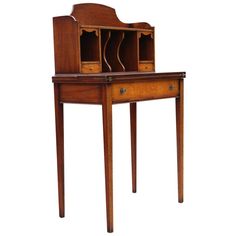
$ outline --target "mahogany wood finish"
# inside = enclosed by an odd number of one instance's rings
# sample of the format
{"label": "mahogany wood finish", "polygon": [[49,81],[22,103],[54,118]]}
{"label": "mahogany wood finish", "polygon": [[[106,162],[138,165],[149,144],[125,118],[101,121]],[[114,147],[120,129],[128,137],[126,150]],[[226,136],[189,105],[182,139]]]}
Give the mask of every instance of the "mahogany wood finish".
{"label": "mahogany wood finish", "polygon": [[64,218],[65,214],[65,206],[64,208],[65,203],[64,196],[64,141],[63,112],[63,103],[60,102],[60,95],[59,84],[54,84],[55,109],[56,127],[56,134],[57,154],[57,159],[58,179],[58,186],[59,206],[59,216]]}
{"label": "mahogany wood finish", "polygon": [[64,141],[63,118],[63,103],[76,103],[99,104],[102,106],[104,144],[105,186],[106,196],[107,232],[113,232],[113,188],[112,143],[112,105],[119,103],[130,103],[131,156],[132,184],[132,192],[137,192],[137,102],[147,100],[167,98],[176,98],[176,104],[177,155],[178,177],[178,201],[183,203],[183,131],[184,123],[183,119],[184,105],[184,93],[183,80],[185,77],[185,72],[155,73],[154,28],[147,23],[142,22],[138,23],[123,23],[117,17],[114,9],[100,4],[79,4],[74,6],[71,16],[53,17],[54,37],[55,65],[55,75],[51,78],[54,84],[56,128],[57,160],[58,180],[59,212],[59,217],[64,217],[65,213],[64,186]]}
{"label": "mahogany wood finish", "polygon": [[107,219],[107,231],[109,232],[113,232],[113,186],[112,165],[112,104],[111,89],[111,85],[109,84],[103,86],[103,99],[102,103],[103,117],[103,122],[104,142],[104,146],[105,168],[105,176],[106,196]]}
{"label": "mahogany wood finish", "polygon": [[54,40],[55,72],[58,73],[75,73],[79,71],[79,43],[76,23],[73,18],[74,17],[68,16],[64,16],[62,17],[55,17],[53,18]]}
{"label": "mahogany wood finish", "polygon": [[148,72],[149,71],[153,71],[154,65],[152,63],[148,63],[148,61],[144,62],[140,62],[138,66],[138,70],[140,71],[144,71]]}
{"label": "mahogany wood finish", "polygon": [[76,4],[70,16],[53,17],[54,35],[55,63],[56,73],[89,73],[112,72],[144,71],[146,72],[154,71],[154,28],[147,23],[142,22],[129,24],[121,22],[116,15],[115,10],[106,6],[98,4]]}
{"label": "mahogany wood finish", "polygon": [[136,103],[130,103],[130,117],[131,135],[131,156],[132,174],[132,192],[135,193],[137,192],[137,107]]}
{"label": "mahogany wood finish", "polygon": [[117,16],[115,10],[107,6],[98,4],[93,4],[85,3],[83,4],[78,4],[73,6],[73,10],[71,14],[71,15],[75,17],[77,21],[79,21],[81,25],[89,25],[108,26],[125,27],[129,26],[128,25],[120,21]]}
{"label": "mahogany wood finish", "polygon": [[184,155],[183,157],[184,139],[184,83],[183,79],[179,81],[180,86],[180,93],[178,97],[176,99],[176,124],[177,144],[177,167],[178,173],[178,200],[181,204],[182,203],[184,199],[183,194],[183,178],[184,180],[183,173],[183,168],[184,159],[183,161]]}
{"label": "mahogany wood finish", "polygon": [[[123,82],[124,83],[118,83],[113,86],[112,93],[113,101],[116,103],[121,102],[147,100],[160,98],[175,97],[179,94],[179,90],[178,81],[176,80],[170,80],[168,81],[163,81],[137,82],[132,84]],[[120,92],[123,88],[124,92]]]}
{"label": "mahogany wood finish", "polygon": [[101,104],[102,102],[102,90],[101,86],[97,85],[75,84],[63,83],[60,86],[60,100],[65,103],[75,103],[79,101],[81,103]]}

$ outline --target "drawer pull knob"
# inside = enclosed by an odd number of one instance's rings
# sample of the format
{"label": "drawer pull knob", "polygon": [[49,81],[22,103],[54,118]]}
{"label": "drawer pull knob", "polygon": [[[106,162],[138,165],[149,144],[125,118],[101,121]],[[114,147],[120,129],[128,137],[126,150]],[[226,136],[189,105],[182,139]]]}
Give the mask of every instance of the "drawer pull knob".
{"label": "drawer pull knob", "polygon": [[125,94],[126,92],[126,88],[121,88],[120,90],[120,94]]}
{"label": "drawer pull knob", "polygon": [[170,91],[174,90],[175,87],[173,85],[169,85],[169,89]]}

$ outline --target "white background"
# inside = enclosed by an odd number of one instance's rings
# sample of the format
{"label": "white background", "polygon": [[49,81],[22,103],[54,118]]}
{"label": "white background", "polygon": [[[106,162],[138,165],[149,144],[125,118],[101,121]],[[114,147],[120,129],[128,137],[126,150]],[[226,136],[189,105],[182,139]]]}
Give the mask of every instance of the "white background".
{"label": "white background", "polygon": [[[185,201],[182,205],[177,202],[177,185],[174,99],[169,99],[138,103],[138,191],[135,195],[131,193],[131,181],[129,108],[128,104],[113,106],[114,210],[114,235],[182,235],[236,235],[236,229],[236,92],[236,77],[235,64],[236,60],[235,1],[199,0],[169,0],[121,1],[93,1],[114,7],[120,19],[125,22],[147,21],[156,27],[156,68],[158,72],[187,71],[185,83]],[[1,2],[0,9],[0,174],[0,235],[6,236],[13,235],[35,236],[40,235],[106,235],[105,196],[103,150],[102,115],[101,106],[77,105],[65,105],[65,166],[66,188],[66,217],[62,220],[58,216],[55,133],[52,75],[54,71],[53,40],[52,17],[70,14],[72,5],[81,1],[12,1]]]}

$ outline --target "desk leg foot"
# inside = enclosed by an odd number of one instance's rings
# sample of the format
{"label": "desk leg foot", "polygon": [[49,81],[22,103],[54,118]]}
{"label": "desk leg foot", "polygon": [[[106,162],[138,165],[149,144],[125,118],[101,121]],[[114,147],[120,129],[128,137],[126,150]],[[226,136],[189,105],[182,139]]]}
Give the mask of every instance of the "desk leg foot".
{"label": "desk leg foot", "polygon": [[54,90],[55,108],[56,128],[56,136],[57,156],[57,162],[58,182],[58,187],[59,207],[59,215],[62,219],[65,215],[64,192],[64,137],[63,116],[63,105],[64,104],[60,103],[59,96],[59,90],[60,88],[58,84],[54,84]]}
{"label": "desk leg foot", "polygon": [[135,193],[137,192],[137,145],[136,147],[137,141],[137,107],[136,103],[130,103],[130,118],[131,136],[131,156],[132,174],[132,192]]}
{"label": "desk leg foot", "polygon": [[176,98],[176,123],[177,143],[177,161],[178,179],[178,202],[181,203],[184,201],[184,175],[184,157],[183,153],[184,143],[184,87],[183,80],[179,80],[180,86],[180,94],[178,98]]}
{"label": "desk leg foot", "polygon": [[105,85],[103,89],[103,102],[102,106],[103,114],[103,122],[104,144],[104,152],[105,172],[105,176],[106,196],[106,201],[107,223],[107,232],[113,232],[113,189],[112,158],[112,102],[111,89],[111,85]]}

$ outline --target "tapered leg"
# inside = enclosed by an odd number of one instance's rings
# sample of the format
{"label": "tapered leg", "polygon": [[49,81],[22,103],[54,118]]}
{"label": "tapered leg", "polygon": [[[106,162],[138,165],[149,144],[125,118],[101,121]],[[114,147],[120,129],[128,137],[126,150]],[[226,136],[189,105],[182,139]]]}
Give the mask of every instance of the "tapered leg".
{"label": "tapered leg", "polygon": [[107,222],[107,231],[109,232],[113,232],[113,183],[112,162],[112,104],[111,89],[111,85],[105,85],[103,89],[103,102],[102,106],[103,114],[103,121],[104,143],[104,150],[105,172],[105,176],[106,196],[106,200]]}
{"label": "tapered leg", "polygon": [[137,189],[137,156],[136,158],[137,152],[137,146],[136,148],[137,140],[137,123],[136,119],[137,109],[136,103],[130,103],[130,118],[131,136],[131,156],[132,174],[132,192],[135,193],[136,193]]}
{"label": "tapered leg", "polygon": [[184,140],[184,87],[183,80],[181,80],[179,81],[180,85],[180,95],[177,99],[176,97],[176,116],[177,144],[177,159],[178,179],[178,200],[181,204],[184,200],[183,192],[184,190],[184,158],[183,154]]}
{"label": "tapered leg", "polygon": [[57,155],[57,161],[58,181],[58,186],[59,206],[59,214],[60,218],[65,216],[64,201],[64,142],[63,113],[63,105],[64,104],[60,103],[59,96],[59,85],[55,83],[54,86],[54,90],[55,108],[56,128],[56,135]]}

